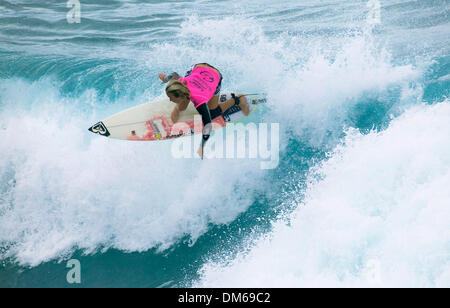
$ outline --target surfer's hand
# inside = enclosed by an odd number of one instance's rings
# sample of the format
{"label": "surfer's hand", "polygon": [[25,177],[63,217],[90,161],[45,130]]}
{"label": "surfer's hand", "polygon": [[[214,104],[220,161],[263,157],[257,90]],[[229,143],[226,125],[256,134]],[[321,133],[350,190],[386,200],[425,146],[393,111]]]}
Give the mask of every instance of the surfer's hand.
{"label": "surfer's hand", "polygon": [[163,73],[161,73],[157,76],[161,79],[162,83],[166,83],[166,79],[167,75]]}
{"label": "surfer's hand", "polygon": [[203,148],[204,147],[200,146],[197,152],[201,159],[203,160]]}

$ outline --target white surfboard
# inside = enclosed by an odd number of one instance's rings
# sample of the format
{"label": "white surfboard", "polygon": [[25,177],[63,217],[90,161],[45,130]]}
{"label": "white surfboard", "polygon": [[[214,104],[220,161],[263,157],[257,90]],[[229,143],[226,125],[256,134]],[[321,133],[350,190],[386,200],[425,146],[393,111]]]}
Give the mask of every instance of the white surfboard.
{"label": "white surfboard", "polygon": [[[201,117],[191,102],[185,111],[181,112],[178,122],[174,124],[171,119],[171,115],[174,105],[168,98],[162,98],[151,102],[136,106],[113,115],[95,124],[88,131],[107,137],[116,139],[138,141],[148,141],[165,140],[202,133],[203,127]],[[227,123],[238,122],[246,117],[241,110],[239,106],[233,106],[220,116],[213,120],[213,128],[220,128],[226,126]],[[245,95],[250,108],[250,113],[253,113],[261,103],[265,102],[265,97],[257,95]],[[229,98],[231,94],[221,94],[220,101],[222,102]]]}

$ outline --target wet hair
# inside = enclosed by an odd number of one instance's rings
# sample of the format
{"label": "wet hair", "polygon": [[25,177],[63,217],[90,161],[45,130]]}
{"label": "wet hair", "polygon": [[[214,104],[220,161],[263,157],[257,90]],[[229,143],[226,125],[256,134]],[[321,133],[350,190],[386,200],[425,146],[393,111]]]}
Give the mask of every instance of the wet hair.
{"label": "wet hair", "polygon": [[174,79],[172,79],[168,84],[166,88],[166,94],[172,94],[175,98],[184,97],[190,100],[190,92],[186,84],[178,80]]}

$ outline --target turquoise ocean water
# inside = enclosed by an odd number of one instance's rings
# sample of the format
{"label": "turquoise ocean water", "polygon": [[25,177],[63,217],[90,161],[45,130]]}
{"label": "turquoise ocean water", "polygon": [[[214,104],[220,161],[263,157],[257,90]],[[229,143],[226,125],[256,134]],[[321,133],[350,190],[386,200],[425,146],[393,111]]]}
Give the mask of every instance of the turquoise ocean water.
{"label": "turquoise ocean water", "polygon": [[[79,24],[73,14],[77,1],[0,0],[0,287],[187,287],[379,286],[450,287],[450,103],[450,0],[278,1],[257,0],[143,1],[105,0],[79,1]],[[262,170],[257,159],[176,159],[171,155],[171,142],[140,143],[112,140],[91,134],[86,129],[96,122],[119,111],[161,96],[164,90],[156,75],[160,72],[185,72],[193,63],[207,62],[222,70],[224,89],[267,94],[268,104],[259,121],[280,124],[280,161],[276,169]],[[69,284],[66,279],[69,259],[79,259],[81,266],[81,284]]]}

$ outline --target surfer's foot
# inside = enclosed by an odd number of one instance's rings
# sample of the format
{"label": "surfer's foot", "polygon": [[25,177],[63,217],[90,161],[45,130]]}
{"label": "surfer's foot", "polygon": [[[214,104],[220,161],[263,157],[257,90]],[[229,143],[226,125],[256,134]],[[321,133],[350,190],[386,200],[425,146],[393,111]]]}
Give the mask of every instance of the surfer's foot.
{"label": "surfer's foot", "polygon": [[[250,109],[246,99],[245,95],[239,94],[236,95],[233,93],[231,98],[220,103],[219,105],[223,113],[230,108],[236,105],[239,106],[242,111],[246,116],[250,113]],[[212,109],[210,106],[210,110]]]}
{"label": "surfer's foot", "polygon": [[238,94],[239,99],[239,103],[238,105],[241,109],[244,114],[244,115],[248,116],[250,112],[250,110],[249,106],[247,102],[246,96],[243,95],[239,96]]}
{"label": "surfer's foot", "polygon": [[234,99],[234,105],[238,105],[246,117],[250,112],[250,110],[245,95],[239,94],[235,95],[234,93],[231,94],[233,101]]}

